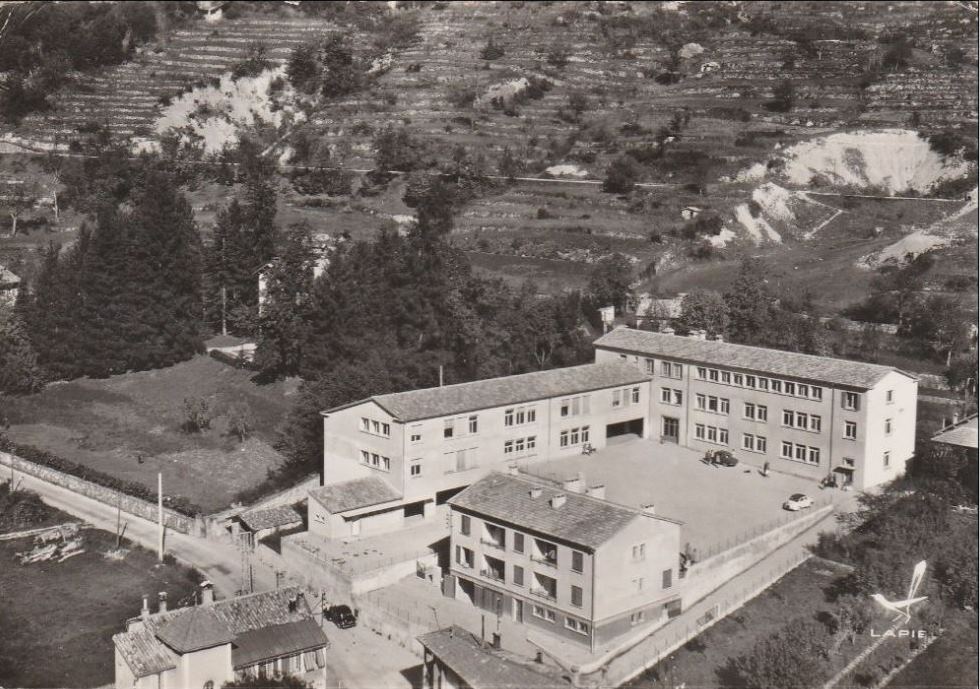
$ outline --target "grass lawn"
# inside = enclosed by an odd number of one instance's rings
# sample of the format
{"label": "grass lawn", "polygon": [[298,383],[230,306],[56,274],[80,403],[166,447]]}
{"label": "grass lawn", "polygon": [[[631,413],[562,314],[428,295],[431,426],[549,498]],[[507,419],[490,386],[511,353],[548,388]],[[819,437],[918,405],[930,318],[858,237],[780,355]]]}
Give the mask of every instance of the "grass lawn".
{"label": "grass lawn", "polygon": [[[628,685],[635,688],[655,688],[680,686],[695,687],[733,686],[734,680],[725,669],[730,660],[747,653],[755,644],[779,629],[792,619],[807,615],[814,617],[833,610],[833,605],[827,601],[824,589],[844,573],[838,567],[813,558],[786,575],[766,591],[704,632],[639,678]],[[861,650],[858,646],[872,641],[871,637],[861,637],[855,646],[844,645],[843,653],[830,660],[836,671]],[[821,682],[822,678],[815,678],[815,683]]]}
{"label": "grass lawn", "polygon": [[[105,556],[115,545],[114,535],[89,528],[81,532],[86,552],[61,563],[50,562],[21,565],[14,553],[32,548],[31,539],[0,541],[0,686],[35,687],[94,687],[112,683],[114,679],[114,652],[111,636],[124,630],[126,619],[139,615],[143,593],[155,598],[158,591],[167,591],[171,607],[190,602],[196,589],[196,572],[176,564],[157,565],[155,554],[135,546],[118,559]],[[70,515],[61,515],[60,521],[71,521]]]}
{"label": "grass lawn", "polygon": [[947,616],[945,633],[889,682],[888,687],[895,689],[914,689],[922,687],[978,687],[978,619],[976,613],[963,612]]}
{"label": "grass lawn", "polygon": [[[210,512],[228,506],[238,491],[257,485],[283,458],[271,447],[277,426],[287,411],[296,383],[283,382],[260,386],[251,381],[252,374],[220,363],[206,356],[201,356],[166,369],[129,373],[101,380],[83,379],[51,385],[38,394],[5,400],[2,412],[10,426],[6,432],[15,442],[33,445],[126,480],[135,480],[155,489],[157,472],[163,472],[165,493],[184,496]],[[190,397],[207,399],[213,418],[210,429],[198,434],[183,433],[183,399]],[[253,420],[254,432],[244,444],[228,434],[226,413],[233,402],[245,404]]]}

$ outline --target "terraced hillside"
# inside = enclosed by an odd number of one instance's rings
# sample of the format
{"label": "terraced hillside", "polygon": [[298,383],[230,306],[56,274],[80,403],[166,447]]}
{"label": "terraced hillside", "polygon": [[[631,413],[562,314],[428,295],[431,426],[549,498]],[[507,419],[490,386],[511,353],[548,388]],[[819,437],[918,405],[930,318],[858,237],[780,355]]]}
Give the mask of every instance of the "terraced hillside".
{"label": "terraced hillside", "polygon": [[67,148],[80,131],[98,124],[120,137],[149,136],[162,110],[162,103],[198,84],[221,77],[244,58],[249,47],[257,43],[265,46],[268,59],[275,64],[282,64],[296,46],[323,35],[330,28],[326,22],[304,18],[276,18],[260,16],[248,16],[216,25],[200,21],[175,30],[161,44],[141,49],[134,60],[99,72],[79,74],[71,85],[52,95],[52,111],[30,115],[16,127],[4,130],[4,140],[24,142],[30,148]]}

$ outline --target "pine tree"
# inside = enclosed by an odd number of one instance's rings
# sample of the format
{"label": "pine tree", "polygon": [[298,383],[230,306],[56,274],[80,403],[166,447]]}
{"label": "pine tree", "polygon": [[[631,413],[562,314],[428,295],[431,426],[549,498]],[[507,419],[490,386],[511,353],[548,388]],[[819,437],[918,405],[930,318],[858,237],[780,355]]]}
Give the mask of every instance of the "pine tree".
{"label": "pine tree", "polygon": [[765,267],[756,261],[747,259],[740,264],[738,275],[724,294],[724,300],[728,306],[729,316],[729,338],[737,343],[752,344],[760,342],[764,339],[765,330],[768,326],[769,307],[772,300],[764,279]]}
{"label": "pine tree", "polygon": [[19,317],[9,309],[5,309],[0,315],[0,393],[9,394],[23,394],[37,391],[43,385],[43,376],[37,361],[37,357],[21,321]]}

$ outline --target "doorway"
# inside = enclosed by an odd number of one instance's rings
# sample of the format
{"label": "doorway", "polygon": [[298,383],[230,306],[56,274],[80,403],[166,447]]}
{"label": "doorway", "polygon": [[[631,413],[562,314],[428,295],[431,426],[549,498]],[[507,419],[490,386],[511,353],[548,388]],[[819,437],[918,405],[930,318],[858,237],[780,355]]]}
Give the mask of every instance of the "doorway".
{"label": "doorway", "polygon": [[606,439],[619,436],[632,434],[641,437],[643,436],[644,422],[643,417],[626,421],[607,425],[606,430]]}
{"label": "doorway", "polygon": [[524,619],[524,601],[516,598],[513,599],[513,617],[514,621],[519,623],[523,623]]}
{"label": "doorway", "polygon": [[679,419],[672,417],[663,416],[662,419],[662,440],[667,442],[678,443],[679,441]]}

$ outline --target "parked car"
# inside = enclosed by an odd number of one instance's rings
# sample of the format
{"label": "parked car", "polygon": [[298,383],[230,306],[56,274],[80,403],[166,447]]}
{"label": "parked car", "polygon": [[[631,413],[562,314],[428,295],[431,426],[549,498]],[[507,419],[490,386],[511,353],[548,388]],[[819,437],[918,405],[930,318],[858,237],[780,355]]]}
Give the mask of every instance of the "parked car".
{"label": "parked car", "polygon": [[808,508],[813,507],[813,500],[804,494],[797,493],[790,496],[783,504],[783,508],[790,511],[797,511]]}
{"label": "parked car", "polygon": [[343,605],[335,605],[327,606],[324,611],[325,617],[334,623],[338,628],[343,629],[354,627],[356,624],[356,617],[350,607],[342,604]]}
{"label": "parked car", "polygon": [[738,460],[730,451],[722,450],[716,450],[712,457],[712,464],[715,464],[728,467],[733,467],[738,464]]}

